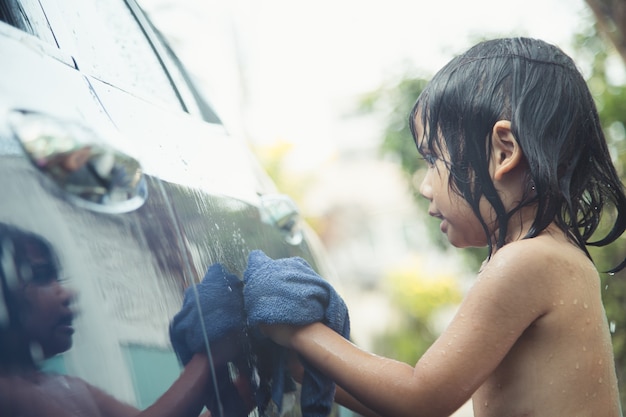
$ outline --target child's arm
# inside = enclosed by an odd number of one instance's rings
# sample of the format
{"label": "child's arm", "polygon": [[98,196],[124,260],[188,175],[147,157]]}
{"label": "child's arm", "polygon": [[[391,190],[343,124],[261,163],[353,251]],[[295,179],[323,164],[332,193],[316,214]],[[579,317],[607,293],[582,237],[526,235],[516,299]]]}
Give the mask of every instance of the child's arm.
{"label": "child's arm", "polygon": [[528,256],[505,247],[496,254],[485,268],[464,300],[451,324],[414,367],[397,361],[368,353],[360,349],[321,323],[316,323],[298,328],[287,326],[269,326],[263,329],[276,342],[294,349],[320,370],[328,375],[360,402],[382,416],[439,416],[448,415],[463,405],[494,370],[524,330],[536,319],[547,312],[552,304],[546,287],[538,284],[545,278],[541,255],[527,249]]}
{"label": "child's arm", "polygon": [[152,405],[143,411],[137,409],[116,399],[110,395],[92,386],[89,388],[104,417],[180,417],[197,417],[204,405],[204,397],[210,386],[210,371],[208,357],[203,354],[195,354],[174,384]]}
{"label": "child's arm", "polygon": [[[336,386],[335,397],[335,402],[347,408],[348,408],[362,416],[367,417],[380,417],[369,408],[368,408],[339,386]],[[288,360],[290,373],[297,382],[302,383],[304,369],[297,355],[294,351],[290,351],[290,355]]]}
{"label": "child's arm", "polygon": [[349,393],[339,386],[336,386],[335,398],[335,402],[355,412],[359,415],[365,417],[378,417],[380,416],[351,395]]}

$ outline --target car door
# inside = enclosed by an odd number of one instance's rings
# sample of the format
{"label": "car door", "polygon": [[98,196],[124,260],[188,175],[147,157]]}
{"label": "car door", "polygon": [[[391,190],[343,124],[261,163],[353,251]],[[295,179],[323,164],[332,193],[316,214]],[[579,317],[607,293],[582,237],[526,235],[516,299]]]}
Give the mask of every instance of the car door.
{"label": "car door", "polygon": [[[168,323],[180,307],[184,288],[201,279],[210,265],[220,262],[241,278],[249,251],[260,248],[272,257],[301,256],[320,267],[315,238],[301,221],[291,200],[279,194],[260,168],[244,142],[229,136],[210,107],[202,100],[135,2],[100,0],[15,0],[2,2],[6,16],[0,24],[0,54],[11,59],[0,70],[0,187],[3,191],[0,221],[42,236],[57,250],[67,284],[77,290],[78,315],[73,349],[44,363],[47,369],[79,376],[118,398],[142,408],[152,403],[181,372],[168,340]],[[122,166],[123,177],[112,191],[102,192],[102,177],[81,179],[76,183],[56,174],[49,153],[64,148],[68,141],[82,149],[98,149],[103,160]],[[112,167],[104,178],[106,183],[118,181]],[[42,165],[39,153],[44,152],[47,165]],[[46,142],[44,151],[33,145]]]}

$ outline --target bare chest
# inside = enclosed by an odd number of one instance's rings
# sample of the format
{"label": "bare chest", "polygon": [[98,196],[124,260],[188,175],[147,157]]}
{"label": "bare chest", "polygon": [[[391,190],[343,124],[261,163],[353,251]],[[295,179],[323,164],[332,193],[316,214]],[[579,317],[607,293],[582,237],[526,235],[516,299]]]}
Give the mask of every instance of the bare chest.
{"label": "bare chest", "polygon": [[23,381],[14,384],[13,403],[12,409],[19,415],[25,417],[32,416],[69,417],[100,417],[101,415],[95,402],[87,387],[81,381],[67,378],[62,376],[53,376],[36,383],[31,383]]}

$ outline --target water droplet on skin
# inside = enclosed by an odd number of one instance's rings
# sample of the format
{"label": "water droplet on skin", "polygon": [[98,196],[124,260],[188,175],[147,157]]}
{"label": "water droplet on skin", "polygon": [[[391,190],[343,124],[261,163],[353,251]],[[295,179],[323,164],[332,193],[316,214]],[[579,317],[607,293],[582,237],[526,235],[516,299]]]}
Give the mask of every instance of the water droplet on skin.
{"label": "water droplet on skin", "polygon": [[562,300],[559,300],[559,304],[562,305],[564,305],[564,300],[560,299]]}
{"label": "water droplet on skin", "polygon": [[576,305],[578,304],[578,300],[576,299],[574,299],[573,304]]}
{"label": "water droplet on skin", "polygon": [[585,320],[586,324],[589,324],[591,322],[590,318],[588,318]]}
{"label": "water droplet on skin", "polygon": [[588,304],[586,303],[584,303],[583,306],[585,309],[588,309]]}
{"label": "water droplet on skin", "polygon": [[586,346],[583,346],[582,349],[583,351],[587,351],[587,350]]}
{"label": "water droplet on skin", "polygon": [[601,384],[603,383],[603,378],[599,378],[598,383]]}
{"label": "water droplet on skin", "polygon": [[598,365],[602,365],[603,362],[601,358],[598,362]]}
{"label": "water droplet on skin", "polygon": [[580,366],[578,362],[577,362],[575,366],[575,369],[579,370],[580,368]]}

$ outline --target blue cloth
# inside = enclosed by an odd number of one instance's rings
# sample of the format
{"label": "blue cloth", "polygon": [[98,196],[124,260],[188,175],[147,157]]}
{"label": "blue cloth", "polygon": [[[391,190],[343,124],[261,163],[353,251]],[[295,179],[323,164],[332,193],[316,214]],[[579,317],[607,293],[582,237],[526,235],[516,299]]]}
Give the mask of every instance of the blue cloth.
{"label": "blue cloth", "polygon": [[210,266],[200,284],[193,285],[185,290],[182,308],[174,317],[170,325],[170,340],[175,351],[183,364],[187,364],[194,353],[207,351],[204,336],[203,326],[209,343],[219,340],[235,332],[243,332],[245,320],[243,297],[243,284],[241,280],[227,271],[220,263]]}
{"label": "blue cloth", "polygon": [[[228,362],[240,363],[239,373],[252,380],[251,369],[245,365],[247,361],[245,352],[242,348],[244,344],[245,317],[243,299],[243,283],[239,278],[231,274],[220,264],[213,264],[207,271],[201,282],[186,289],[181,310],[176,314],[170,324],[170,341],[181,362],[185,365],[190,361],[194,353],[207,352],[210,347],[215,366],[216,384],[219,396],[215,392],[215,386],[209,390],[205,403],[214,416],[245,417],[248,413],[238,391],[231,380]],[[205,332],[208,343],[208,349],[205,339]],[[223,406],[220,411],[219,403]]]}
{"label": "blue cloth", "polygon": [[[262,324],[280,324],[303,325],[315,322],[322,322],[345,338],[349,338],[350,328],[348,310],[344,302],[331,285],[316,273],[304,259],[296,257],[274,260],[270,258],[260,250],[250,252],[247,268],[244,274],[244,300],[249,326],[253,327]],[[334,398],[335,383],[303,359],[304,372],[301,396],[301,409],[303,417],[325,417],[329,415]],[[280,411],[282,405],[283,383],[274,383],[283,380],[287,364],[286,349],[276,345],[277,354],[274,360],[274,379],[272,385],[272,399]]]}

